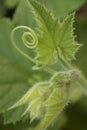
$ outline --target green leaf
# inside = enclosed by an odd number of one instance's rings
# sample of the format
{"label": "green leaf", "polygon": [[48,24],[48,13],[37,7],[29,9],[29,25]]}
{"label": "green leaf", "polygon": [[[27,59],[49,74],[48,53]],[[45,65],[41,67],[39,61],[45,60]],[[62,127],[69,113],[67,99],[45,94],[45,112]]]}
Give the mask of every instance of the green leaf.
{"label": "green leaf", "polygon": [[[23,119],[23,120],[30,117],[31,118],[31,122],[32,121],[37,118],[40,119],[42,116],[43,110],[42,106],[43,102],[44,95],[42,94],[48,91],[46,90],[50,88],[48,88],[49,84],[49,83],[46,82],[46,83],[43,82],[41,83],[42,82],[35,84],[32,88],[27,91],[23,97],[22,97],[16,102],[11,106],[9,108],[7,112],[5,113],[4,118],[6,123],[16,122],[18,120]],[[41,98],[42,96],[43,98]]]}
{"label": "green leaf", "polygon": [[0,126],[1,130],[20,130],[18,129],[24,130],[28,130],[29,126],[30,126],[29,121],[23,122],[19,121],[21,122],[19,122],[15,124],[8,124],[6,125],[1,123],[3,122],[0,122]]}
{"label": "green leaf", "polygon": [[[61,73],[63,72],[57,73],[59,75],[54,75],[49,81],[36,84],[30,89],[28,88],[30,87],[35,83],[39,81],[44,80],[44,76],[42,76],[43,74],[37,75],[40,74],[35,71],[34,73],[31,69],[32,64],[19,54],[15,48],[11,45],[10,36],[11,30],[16,26],[14,25],[18,25],[21,23],[25,26],[26,22],[29,27],[28,22],[27,23],[25,19],[22,23],[19,16],[19,23],[17,18],[21,13],[20,9],[21,10],[23,6],[23,2],[18,12],[16,13],[20,13],[18,15],[16,14],[14,18],[14,24],[9,20],[8,19],[4,19],[0,20],[0,57],[1,55],[0,62],[0,100],[0,113],[4,114],[5,122],[5,123],[9,123],[13,122],[14,123],[22,119],[26,119],[30,117],[31,121],[35,119],[40,119],[41,121],[38,127],[36,128],[41,129],[45,129],[52,123],[50,122],[54,122],[68,102],[69,100],[70,91],[68,91],[72,81],[73,85],[73,77],[67,72]],[[38,23],[39,23],[38,44],[38,51],[39,55],[38,57],[38,61],[47,64],[51,64],[56,62],[58,57],[64,60],[71,60],[74,56],[76,51],[78,50],[79,46],[74,40],[73,31],[72,27],[73,23],[74,14],[69,15],[63,22],[61,22],[54,18],[46,9],[36,2],[32,0],[30,0],[30,5],[31,5]],[[16,40],[19,44],[25,51],[28,54],[32,53],[31,52],[21,44],[21,39],[20,41],[21,36],[18,32],[16,35]],[[32,23],[31,26],[33,26]],[[26,8],[25,10],[26,13]],[[17,24],[16,22],[17,19]],[[26,3],[25,6],[26,7]]]}
{"label": "green leaf", "polygon": [[27,2],[27,0],[21,0],[21,2],[20,2],[18,7],[17,8],[13,17],[13,21],[16,26],[21,25],[28,26],[34,28],[35,26],[35,22],[33,18],[33,16],[31,12],[31,10]]}
{"label": "green leaf", "polygon": [[34,119],[39,119],[40,121],[40,122],[36,128],[36,129],[40,129],[44,130],[58,118],[60,113],[62,112],[64,108],[67,104],[69,102],[70,98],[74,93],[73,91],[70,91],[72,86],[73,89],[73,85],[75,87],[74,81],[77,80],[72,78],[75,77],[76,74],[74,70],[67,72],[59,72],[53,75],[51,79],[47,82],[40,82],[36,84],[30,89],[29,90],[23,97],[10,107],[9,108],[7,112],[5,114],[5,120],[6,122],[10,122],[14,121],[15,123],[16,118],[18,119],[25,118],[29,116],[30,116],[31,123]]}
{"label": "green leaf", "polygon": [[[31,66],[27,60],[19,54],[13,46],[10,40],[10,35],[11,31],[13,28],[14,27],[12,22],[10,20],[6,19],[1,19],[0,22],[0,58],[1,56],[0,61],[0,93],[0,113],[3,113],[8,110],[7,109],[20,99],[27,91],[34,80],[32,81],[32,75],[30,80],[29,75],[30,74],[31,76],[31,72],[33,76],[33,73],[31,69]],[[17,116],[15,116],[15,122],[16,121],[19,119],[21,119]],[[28,70],[28,74],[26,70],[26,69],[25,65],[27,65]],[[20,112],[22,109],[21,107]],[[20,115],[20,114],[21,113],[17,114]],[[14,121],[14,120],[12,121],[13,123]],[[7,122],[9,122],[8,120]]]}
{"label": "green leaf", "polygon": [[60,28],[59,29],[58,31],[57,29],[57,33],[55,30],[56,35],[55,33],[56,36],[55,37],[56,41],[59,41],[57,43],[58,47],[59,55],[63,60],[71,61],[69,60],[75,59],[75,55],[81,45],[82,44],[78,44],[75,40],[74,31],[73,25],[75,14],[73,14],[75,13],[71,14],[67,17],[66,18],[62,23]]}
{"label": "green leaf", "polygon": [[[39,126],[39,128],[42,128],[44,130],[50,125],[52,125],[53,122],[54,124],[54,122],[62,111],[64,108],[66,104],[67,106],[68,101],[67,103],[67,100],[62,98],[63,97],[58,96],[59,94],[59,90],[57,89],[55,89],[49,98],[46,103],[47,107],[46,109],[46,113],[41,122]],[[53,103],[51,107],[50,104],[50,103]]]}
{"label": "green leaf", "polygon": [[[40,129],[44,130],[48,128],[49,126],[54,124],[54,123],[58,118],[61,113],[64,109],[65,107],[69,102],[74,95],[75,92],[73,90],[73,86],[75,91],[75,85],[76,87],[75,83],[76,79],[75,77],[77,77],[76,74],[76,73],[73,69],[72,71],[62,72],[55,73],[53,77],[51,78],[50,83],[52,85],[51,88],[52,92],[49,94],[48,98],[44,101],[45,111],[44,115],[40,123],[37,127],[36,130]],[[52,89],[53,87],[53,91]]]}
{"label": "green leaf", "polygon": [[[1,19],[0,22],[0,58],[0,78],[0,113],[5,113],[9,107],[10,107],[14,104],[28,91],[29,87],[31,87],[34,83],[39,81],[40,79],[41,81],[41,77],[45,78],[43,77],[45,76],[40,76],[44,74],[44,73],[39,75],[39,73],[31,70],[31,66],[30,61],[26,60],[24,57],[19,54],[12,44],[10,40],[10,35],[11,31],[13,28],[14,27],[12,22],[10,20],[6,19]],[[21,120],[22,117],[21,116],[24,112],[26,108],[26,104],[25,106],[19,108],[15,110],[10,111],[10,114],[8,113],[9,118],[5,118],[5,123],[9,123],[19,121],[17,120]],[[17,36],[17,40],[18,42],[18,38]],[[26,70],[27,68],[27,72]],[[28,116],[27,118],[29,118]],[[20,43],[21,45],[21,42]]]}
{"label": "green leaf", "polygon": [[51,13],[37,2],[36,2],[33,0],[29,0],[30,4],[32,5],[32,9],[34,12],[35,17],[39,25],[39,30],[41,34],[38,37],[38,50],[37,48],[38,56],[36,58],[38,61],[47,64],[51,64],[55,63],[58,59],[59,58],[63,59],[64,60],[70,60],[74,59],[75,54],[79,48],[80,46],[75,40],[75,38],[73,32],[73,25],[74,13],[69,15],[66,19],[61,22],[53,17]]}
{"label": "green leaf", "polygon": [[5,0],[5,4],[4,2],[5,6],[6,6],[10,8],[12,8],[16,6],[20,0]]}
{"label": "green leaf", "polygon": [[[18,66],[19,66],[19,68],[23,71],[28,74],[29,73],[30,75],[30,71],[32,74],[32,66],[31,62],[21,55],[14,47],[11,42],[11,32],[14,27],[15,27],[13,22],[12,22],[8,19],[4,18],[0,20],[0,55],[5,57],[9,60],[10,60]],[[16,40],[19,46],[26,51],[27,54],[31,54],[30,53],[29,49],[26,48],[21,41],[20,42],[21,36],[19,32],[16,34]],[[30,68],[29,66],[30,64]]]}
{"label": "green leaf", "polygon": [[53,0],[55,1],[51,0],[46,0],[48,1],[45,0],[45,4],[48,8],[52,10],[55,15],[59,18],[63,18],[73,11],[74,10],[76,10],[80,8],[86,1],[87,0]]}
{"label": "green leaf", "polygon": [[26,75],[22,72],[20,72],[16,67],[14,63],[14,65],[7,60],[3,58],[0,58],[0,76],[1,74],[0,79],[0,113],[5,112],[10,106],[16,102],[17,102],[17,100],[21,98],[29,88],[28,81],[27,83],[28,78],[27,75]]}
{"label": "green leaf", "polygon": [[13,29],[13,25],[11,21],[8,19],[3,18],[3,19],[0,20],[0,55],[1,55],[8,58],[12,60],[13,56],[14,55],[10,55],[13,54],[12,43],[11,45],[10,36],[11,30]]}
{"label": "green leaf", "polygon": [[50,126],[48,130],[59,130],[63,128],[64,128],[64,127],[67,122],[67,117],[63,111],[55,122],[53,126]]}

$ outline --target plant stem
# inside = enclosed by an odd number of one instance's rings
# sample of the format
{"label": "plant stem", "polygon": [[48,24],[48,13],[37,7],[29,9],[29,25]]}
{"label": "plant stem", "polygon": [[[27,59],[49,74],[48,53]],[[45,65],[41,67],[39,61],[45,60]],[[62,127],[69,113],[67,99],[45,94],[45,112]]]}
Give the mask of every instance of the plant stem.
{"label": "plant stem", "polygon": [[[82,90],[83,88],[84,93],[87,94],[87,82],[83,75],[81,74],[83,73],[77,73],[77,79],[76,77],[77,83],[77,85],[81,87]],[[73,69],[73,66],[69,63],[62,60],[60,61],[62,66],[64,70],[68,70]],[[78,69],[77,71],[79,71]]]}

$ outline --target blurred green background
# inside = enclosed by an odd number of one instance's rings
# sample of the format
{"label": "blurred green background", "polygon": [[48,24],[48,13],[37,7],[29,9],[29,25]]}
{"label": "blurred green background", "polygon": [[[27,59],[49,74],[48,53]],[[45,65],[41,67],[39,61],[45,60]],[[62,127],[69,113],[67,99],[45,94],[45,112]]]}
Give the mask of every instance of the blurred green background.
{"label": "blurred green background", "polygon": [[[80,50],[76,56],[76,60],[72,62],[82,71],[82,72],[85,76],[87,79],[87,4],[86,0],[37,0],[39,1],[52,11],[55,15],[56,16],[61,19],[65,17],[65,16],[73,11],[76,11],[75,23],[74,23],[76,39],[78,42],[83,44],[82,48]],[[69,104],[60,117],[55,123],[53,128],[51,127],[50,126],[49,130],[87,130],[87,98],[86,96],[82,96],[81,98],[74,102]],[[4,18],[6,17],[12,20],[14,20],[15,25],[20,25],[22,24],[27,25],[31,25],[30,19],[31,15],[25,0],[0,0],[0,21]],[[29,130],[29,128],[28,128],[30,125],[28,121],[24,122],[19,122],[15,124],[4,125],[2,116],[0,116],[0,130]],[[0,22],[0,24],[2,24],[2,22]],[[15,14],[16,12],[16,16]],[[0,31],[2,31],[1,29]],[[1,26],[3,25],[0,25]]]}

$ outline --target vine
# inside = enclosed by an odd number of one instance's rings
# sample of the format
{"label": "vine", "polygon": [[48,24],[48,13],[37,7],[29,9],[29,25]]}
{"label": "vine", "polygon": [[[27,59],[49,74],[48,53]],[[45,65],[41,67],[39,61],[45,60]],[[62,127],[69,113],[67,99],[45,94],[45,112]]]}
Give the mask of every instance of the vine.
{"label": "vine", "polygon": [[[47,82],[41,82],[34,85],[19,101],[8,109],[8,111],[17,107],[24,106],[22,105],[28,104],[28,105],[22,116],[23,117],[28,113],[30,112],[31,123],[34,119],[38,118],[41,119],[42,117],[42,120],[39,125],[34,129],[36,130],[40,129],[44,130],[48,128],[51,123],[53,123],[67,104],[71,98],[71,97],[73,94],[72,90],[71,92],[71,87],[74,87],[75,90],[75,86],[80,85],[80,86],[82,85],[86,86],[87,84],[87,83],[82,75],[79,70],[75,69],[68,63],[67,62],[60,59],[61,62],[65,71],[59,72],[56,71],[52,69],[45,65],[45,67],[42,63],[42,67],[39,67],[40,70],[42,70],[46,71],[52,75],[51,79]],[[26,26],[19,26],[15,28],[14,28],[11,33],[11,39],[14,46],[22,55],[32,62],[36,64],[37,64],[37,61],[21,50],[16,43],[14,39],[14,36],[17,30],[20,29],[26,29],[29,31],[25,32],[23,30],[22,39],[23,43],[26,47],[30,49],[37,48],[38,44],[38,38],[35,32],[30,28]],[[57,107],[54,114],[54,109],[56,106],[56,105],[60,106],[60,109],[59,112]],[[57,99],[58,97],[61,102],[61,106],[60,103],[59,105]],[[52,103],[55,105],[50,106]],[[34,106],[36,106],[36,109],[34,109]],[[57,101],[54,101],[55,99]],[[46,109],[49,108],[48,110]],[[45,113],[43,112],[46,111]],[[27,38],[28,36],[28,40]],[[54,103],[52,102],[56,102]]]}
{"label": "vine", "polygon": [[[38,40],[37,36],[34,31],[30,28],[26,26],[20,26],[16,27],[12,30],[11,35],[11,40],[15,48],[24,56],[29,60],[34,63],[35,63],[35,60],[28,55],[24,52],[17,46],[15,41],[14,38],[15,32],[19,29],[25,29],[28,31],[26,32],[24,31],[22,35],[22,39],[25,46],[30,49],[36,48],[37,44],[38,44]],[[28,42],[27,37],[28,35],[31,39],[31,41],[29,41]]]}
{"label": "vine", "polygon": [[[39,25],[38,28],[39,34],[38,34],[33,30],[29,27],[25,26],[19,26],[14,28],[11,33],[11,39],[12,43],[17,50],[25,57],[36,65],[36,68],[34,67],[35,70],[37,68],[42,71],[46,71],[51,74],[51,79],[50,77],[49,81],[36,83],[21,99],[8,109],[9,112],[12,109],[14,109],[27,104],[27,106],[23,114],[22,115],[23,118],[25,115],[30,113],[30,117],[31,123],[34,119],[38,119],[41,120],[39,124],[35,129],[36,130],[44,130],[48,128],[50,124],[54,122],[57,118],[61,112],[68,103],[70,100],[73,95],[74,97],[74,89],[78,86],[80,86],[87,90],[86,85],[87,87],[87,83],[84,77],[78,69],[74,69],[74,67],[68,62],[75,58],[75,55],[81,46],[75,41],[75,37],[73,33],[73,22],[75,13],[70,14],[70,15],[61,22],[61,20],[58,21],[58,19],[54,18],[48,10],[43,6],[39,3],[34,0],[29,0],[29,4],[31,8],[36,20]],[[34,49],[37,53],[36,57],[32,57],[25,52],[19,47],[18,46],[15,39],[15,35],[16,31],[20,30],[21,29],[22,36],[21,38],[23,42],[24,46],[30,49]],[[62,65],[62,69],[61,71],[57,71],[49,67],[50,65],[54,64],[59,61],[60,61]]]}
{"label": "vine", "polygon": [[[50,73],[51,74],[55,74],[53,73],[57,72],[52,69],[46,66],[47,65],[43,66],[41,63],[37,63],[37,61],[33,58],[31,57],[19,48],[15,41],[14,36],[17,30],[21,29],[25,29],[29,31],[24,32],[26,31],[23,32],[22,36],[21,40],[22,38],[23,43],[27,48],[32,49],[36,48],[38,44],[38,38],[35,32],[34,33],[34,29],[33,31],[30,27],[24,26],[18,26],[14,28],[11,33],[11,39],[12,43],[14,46],[18,51],[20,53],[26,58],[30,61],[36,64],[39,65],[32,68],[36,70],[37,69],[41,69]],[[30,42],[27,38],[28,36],[31,40]],[[37,67],[39,66],[40,64],[40,67]]]}

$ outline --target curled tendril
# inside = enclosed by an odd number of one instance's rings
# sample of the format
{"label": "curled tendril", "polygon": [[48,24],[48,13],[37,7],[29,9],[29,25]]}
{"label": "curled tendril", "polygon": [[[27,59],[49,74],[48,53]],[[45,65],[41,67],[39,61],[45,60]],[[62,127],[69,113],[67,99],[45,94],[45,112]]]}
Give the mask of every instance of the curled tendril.
{"label": "curled tendril", "polygon": [[[34,31],[30,28],[27,29],[31,32],[24,32],[22,39],[25,46],[29,48],[31,48],[31,49],[36,47],[38,43],[38,40],[36,35]],[[26,39],[27,36],[30,36],[31,38],[31,42]]]}
{"label": "curled tendril", "polygon": [[[31,69],[37,70],[38,69],[42,69],[43,68],[44,71],[46,71],[51,74],[55,74],[53,73],[57,72],[52,69],[46,66],[44,66],[44,69],[43,66],[43,65],[39,63],[35,60],[35,59],[30,56],[19,47],[18,46],[16,42],[16,38],[15,40],[16,36],[15,38],[16,31],[20,30],[21,29],[26,29],[24,30],[26,31],[22,30],[22,35],[21,39],[22,39],[24,45],[28,48],[32,49],[37,47],[38,42],[38,38],[35,32],[30,28],[26,26],[18,26],[14,28],[11,33],[11,39],[12,43],[14,46],[18,51],[19,52],[25,57],[32,62],[36,64],[36,66]],[[38,67],[40,64],[42,66],[40,67]],[[38,65],[37,67],[37,63],[38,63]]]}
{"label": "curled tendril", "polygon": [[12,43],[17,50],[24,56],[32,62],[35,63],[36,62],[33,58],[23,51],[21,51],[23,50],[19,48],[15,41],[15,40],[14,36],[17,30],[21,29],[25,29],[27,31],[23,31],[22,38],[23,43],[26,47],[31,49],[36,48],[36,47],[38,43],[38,39],[36,33],[30,28],[26,26],[19,26],[17,27],[16,27],[12,30],[11,35],[11,39]]}

